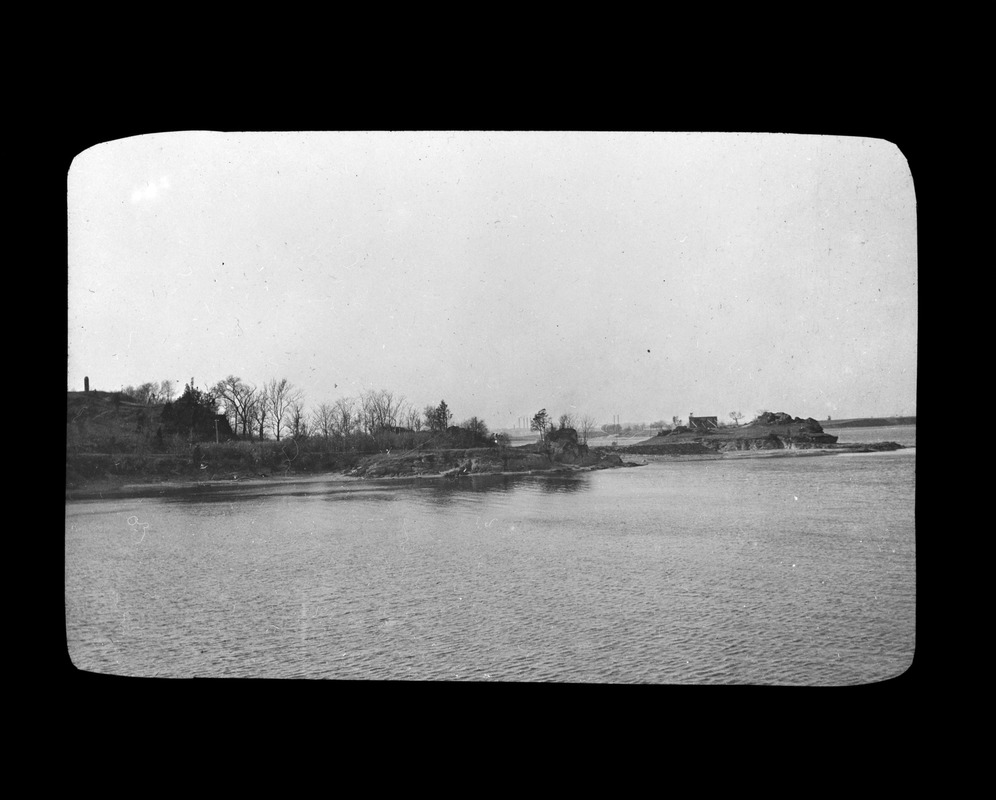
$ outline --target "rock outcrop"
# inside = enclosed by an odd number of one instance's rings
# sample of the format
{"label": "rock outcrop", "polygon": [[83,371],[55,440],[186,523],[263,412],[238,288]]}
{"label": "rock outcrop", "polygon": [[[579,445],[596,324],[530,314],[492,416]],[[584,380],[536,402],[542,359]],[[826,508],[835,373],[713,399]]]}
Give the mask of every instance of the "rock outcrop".
{"label": "rock outcrop", "polygon": [[618,454],[602,451],[593,451],[585,444],[579,442],[577,433],[573,428],[552,431],[544,441],[519,447],[496,445],[488,448],[448,449],[425,451],[412,451],[394,455],[384,454],[365,458],[347,475],[371,478],[394,477],[441,476],[445,478],[454,478],[465,475],[512,473],[617,467],[625,465]]}
{"label": "rock outcrop", "polygon": [[677,428],[671,431],[663,431],[654,438],[626,448],[628,452],[650,453],[659,452],[663,454],[674,451],[675,444],[694,445],[711,452],[755,451],[830,448],[836,444],[837,437],[824,432],[819,422],[812,418],[802,419],[783,412],[765,412],[752,422],[742,426],[701,429]]}

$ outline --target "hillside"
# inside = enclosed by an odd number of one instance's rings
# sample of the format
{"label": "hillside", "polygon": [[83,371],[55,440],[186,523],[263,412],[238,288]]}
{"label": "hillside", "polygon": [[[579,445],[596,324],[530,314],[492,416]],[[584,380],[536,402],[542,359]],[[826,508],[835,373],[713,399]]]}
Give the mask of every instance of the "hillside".
{"label": "hillside", "polygon": [[172,402],[152,404],[140,403],[123,393],[101,391],[67,392],[67,447],[79,452],[134,452],[140,450],[168,451],[178,436],[184,442],[226,441],[235,438],[226,417],[216,413],[213,401],[195,388]]}
{"label": "hillside", "polygon": [[207,405],[182,400],[163,404],[141,404],[120,392],[95,391],[67,393],[66,444],[66,486],[71,489],[96,482],[119,483],[123,481],[202,480],[239,473],[278,469],[289,460],[278,443],[234,443],[227,420]]}
{"label": "hillside", "polygon": [[85,392],[67,392],[67,447],[77,452],[130,452],[149,444],[161,425],[163,405],[139,404],[120,392],[95,391]]}

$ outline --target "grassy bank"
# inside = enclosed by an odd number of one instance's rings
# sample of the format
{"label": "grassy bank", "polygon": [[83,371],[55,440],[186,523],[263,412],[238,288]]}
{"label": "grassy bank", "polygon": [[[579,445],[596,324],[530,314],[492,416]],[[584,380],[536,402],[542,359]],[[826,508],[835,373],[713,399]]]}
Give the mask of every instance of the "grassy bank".
{"label": "grassy bank", "polygon": [[355,453],[334,452],[322,447],[322,443],[299,443],[293,440],[282,441],[205,443],[186,445],[183,453],[131,452],[83,452],[66,450],[66,489],[74,489],[96,482],[119,482],[123,480],[139,483],[170,481],[212,480],[330,472],[341,472],[354,466],[360,456]]}

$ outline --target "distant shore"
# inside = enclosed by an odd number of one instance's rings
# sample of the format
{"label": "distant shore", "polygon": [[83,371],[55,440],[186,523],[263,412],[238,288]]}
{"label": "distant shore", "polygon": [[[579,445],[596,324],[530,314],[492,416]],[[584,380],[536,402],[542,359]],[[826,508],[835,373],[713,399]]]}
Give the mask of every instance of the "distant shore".
{"label": "distant shore", "polygon": [[824,430],[838,428],[879,427],[884,427],[916,425],[916,416],[910,416],[906,417],[872,418],[856,418],[833,420],[829,419],[821,424]]}
{"label": "distant shore", "polygon": [[873,445],[853,444],[798,449],[750,450],[719,452],[707,450],[681,453],[632,453],[621,447],[614,450],[632,460],[610,465],[557,465],[551,468],[514,471],[495,471],[457,474],[431,473],[383,475],[372,477],[352,476],[339,471],[244,477],[233,477],[229,479],[187,479],[178,477],[165,480],[136,481],[134,476],[109,476],[66,489],[66,501],[134,498],[206,493],[234,488],[259,488],[296,485],[339,484],[369,485],[386,482],[429,483],[458,481],[468,478],[496,476],[546,476],[555,477],[610,468],[636,467],[654,463],[664,463],[767,458],[799,458],[838,455],[844,453],[869,453],[908,449],[895,443],[878,443]]}
{"label": "distant shore", "polygon": [[[470,473],[454,476],[438,473],[388,475],[373,477],[359,477],[336,472],[259,477],[235,478],[224,480],[193,480],[175,479],[135,483],[134,478],[106,478],[66,490],[66,500],[90,500],[150,497],[207,492],[221,489],[324,484],[343,484],[366,485],[384,482],[435,483],[470,478],[498,476],[554,476],[595,471],[607,468],[603,466],[559,465],[549,469],[534,469],[522,471],[505,471]],[[618,464],[615,468],[645,466],[645,461]]]}

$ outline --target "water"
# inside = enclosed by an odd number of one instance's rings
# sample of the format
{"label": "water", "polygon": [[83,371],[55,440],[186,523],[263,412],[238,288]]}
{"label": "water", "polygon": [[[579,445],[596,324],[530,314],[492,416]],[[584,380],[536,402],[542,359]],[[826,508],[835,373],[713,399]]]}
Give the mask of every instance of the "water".
{"label": "water", "polygon": [[915,449],[888,453],[668,462],[567,476],[486,476],[449,483],[317,481],[227,488],[208,494],[66,503],[66,638],[71,659],[79,669],[122,675],[176,677],[219,676],[438,681],[442,680],[694,684],[851,685],[897,677],[911,664],[915,648],[916,550],[914,523]]}
{"label": "water", "polygon": [[907,447],[916,447],[916,425],[898,425],[894,426],[843,428],[826,428],[827,433],[837,436],[839,443],[871,443],[892,441]]}

